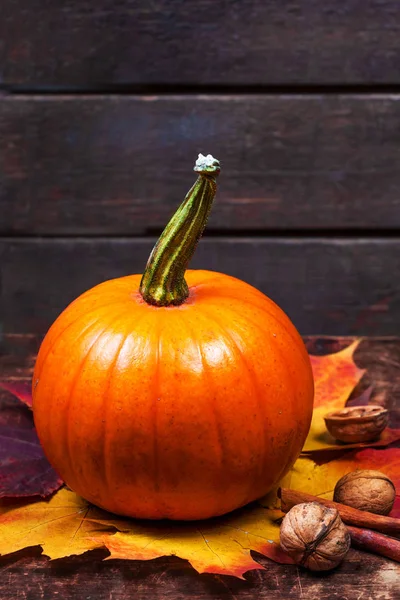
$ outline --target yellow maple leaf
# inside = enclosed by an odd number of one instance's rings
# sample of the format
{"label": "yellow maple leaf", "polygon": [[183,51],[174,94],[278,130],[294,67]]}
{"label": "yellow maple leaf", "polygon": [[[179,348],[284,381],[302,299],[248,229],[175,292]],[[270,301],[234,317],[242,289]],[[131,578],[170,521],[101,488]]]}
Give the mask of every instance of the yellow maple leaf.
{"label": "yellow maple leaf", "polygon": [[291,564],[293,562],[279,547],[279,532],[280,520],[283,515],[279,510],[267,510],[256,503],[227,516],[195,523],[163,522],[153,522],[113,519],[101,520],[103,524],[113,525],[120,531],[112,535],[107,534],[94,538],[97,543],[103,543],[110,552],[109,559],[149,560],[167,555],[173,555],[187,560],[200,574],[205,572],[231,575],[241,578],[246,571],[264,568],[251,557],[251,549],[279,562]]}
{"label": "yellow maple leaf", "polygon": [[43,549],[44,554],[53,559],[80,554],[103,545],[99,542],[94,542],[93,537],[96,533],[103,532],[110,527],[102,525],[99,521],[91,521],[89,517],[98,518],[106,514],[88,503],[73,492],[63,488],[48,500],[25,504],[19,502],[13,506],[9,504],[1,507],[0,512],[0,555],[12,553],[24,548],[40,545]]}

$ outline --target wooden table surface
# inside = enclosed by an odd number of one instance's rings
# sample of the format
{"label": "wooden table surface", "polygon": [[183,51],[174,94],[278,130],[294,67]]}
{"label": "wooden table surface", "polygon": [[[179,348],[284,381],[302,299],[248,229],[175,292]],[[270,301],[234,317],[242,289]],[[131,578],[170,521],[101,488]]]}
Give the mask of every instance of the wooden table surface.
{"label": "wooden table surface", "polygon": [[[393,600],[400,597],[400,565],[390,560],[351,549],[345,561],[334,571],[322,574],[315,574],[294,566],[280,565],[258,555],[257,559],[266,570],[249,572],[243,581],[231,577],[196,573],[186,561],[171,557],[144,562],[140,561],[102,560],[107,555],[107,551],[95,551],[86,555],[51,562],[40,554],[39,548],[22,551],[0,559],[0,600],[34,600],[55,598],[84,600],[173,599],[246,599],[369,600]],[[356,363],[367,370],[360,387],[374,383],[374,401],[392,408],[392,424],[399,425],[396,410],[400,405],[400,338],[363,339],[356,354]],[[0,379],[29,379],[40,339],[33,335],[7,335],[0,342]],[[310,352],[317,353],[336,350],[350,342],[350,338],[318,338],[310,337],[305,340]]]}

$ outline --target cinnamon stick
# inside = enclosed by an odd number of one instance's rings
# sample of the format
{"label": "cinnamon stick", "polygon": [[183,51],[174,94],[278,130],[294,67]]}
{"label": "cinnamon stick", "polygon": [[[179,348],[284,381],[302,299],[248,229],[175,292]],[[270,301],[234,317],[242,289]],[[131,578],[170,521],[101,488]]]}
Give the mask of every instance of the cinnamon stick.
{"label": "cinnamon stick", "polygon": [[400,562],[400,540],[390,537],[369,529],[359,529],[359,528],[347,525],[347,529],[349,530],[353,547],[354,547],[387,557],[395,561]]}
{"label": "cinnamon stick", "polygon": [[281,500],[281,507],[283,512],[288,512],[294,505],[305,502],[317,502],[326,506],[336,508],[338,511],[344,523],[358,527],[372,529],[387,534],[396,535],[400,535],[400,519],[378,515],[368,512],[359,510],[342,504],[305,493],[285,488],[279,488],[278,495]]}

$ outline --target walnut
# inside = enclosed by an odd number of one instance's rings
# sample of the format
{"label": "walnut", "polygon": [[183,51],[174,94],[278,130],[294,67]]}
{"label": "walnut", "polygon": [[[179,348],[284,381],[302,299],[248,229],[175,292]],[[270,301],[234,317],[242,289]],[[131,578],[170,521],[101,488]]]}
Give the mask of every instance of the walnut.
{"label": "walnut", "polygon": [[385,515],[389,514],[392,509],[394,503],[396,492],[393,482],[384,474],[375,470],[358,470],[347,474],[338,481],[334,490],[334,501],[350,506],[357,509],[377,514]]}
{"label": "walnut", "polygon": [[370,405],[360,406],[348,407],[329,414],[324,417],[326,426],[330,434],[338,440],[347,443],[354,443],[371,441],[378,438],[387,425],[389,415],[388,410],[380,406]]}
{"label": "walnut", "polygon": [[309,502],[296,505],[285,515],[280,528],[280,544],[282,548],[296,563],[316,571],[328,570],[337,566],[348,552],[350,545],[350,536],[349,532],[343,523],[336,509],[326,507],[316,502]]}

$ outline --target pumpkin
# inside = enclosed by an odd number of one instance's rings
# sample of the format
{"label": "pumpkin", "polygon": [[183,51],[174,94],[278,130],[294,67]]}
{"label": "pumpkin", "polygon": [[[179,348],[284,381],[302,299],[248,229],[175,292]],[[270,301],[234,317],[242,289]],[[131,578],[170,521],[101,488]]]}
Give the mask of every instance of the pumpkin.
{"label": "pumpkin", "polygon": [[35,366],[32,385],[34,419],[39,439],[51,464],[70,488],[97,506],[118,514],[145,519],[203,519],[227,513],[265,495],[290,468],[299,454],[309,430],[313,401],[313,379],[309,358],[301,338],[286,314],[270,299],[250,285],[226,274],[187,268],[208,216],[215,195],[219,161],[200,155],[195,167],[199,177],[153,249],[143,275],[131,275],[101,283],[74,300],[54,322],[42,343]]}

